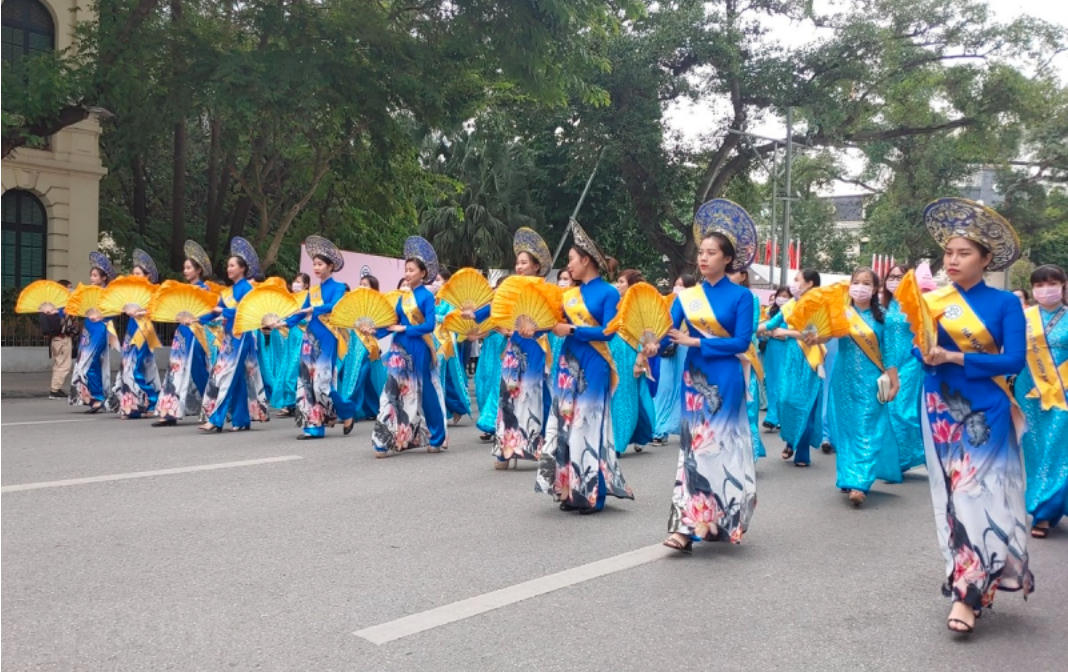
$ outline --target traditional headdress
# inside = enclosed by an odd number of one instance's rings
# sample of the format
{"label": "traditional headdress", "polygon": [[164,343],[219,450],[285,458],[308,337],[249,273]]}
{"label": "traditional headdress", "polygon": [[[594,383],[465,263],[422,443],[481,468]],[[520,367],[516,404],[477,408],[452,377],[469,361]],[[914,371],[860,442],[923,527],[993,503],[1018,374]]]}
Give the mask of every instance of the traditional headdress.
{"label": "traditional headdress", "polygon": [[425,281],[428,285],[439,275],[439,263],[437,255],[433,247],[426,239],[419,236],[411,236],[405,241],[404,250],[404,255],[405,259],[416,259],[422,262],[427,268],[427,277]]}
{"label": "traditional headdress", "polygon": [[184,244],[184,254],[186,258],[196,263],[203,271],[203,280],[212,275],[212,268],[210,260],[205,250],[199,244],[192,240],[187,240]]}
{"label": "traditional headdress", "polygon": [[159,282],[159,274],[153,259],[144,251],[138,248],[135,248],[132,255],[133,265],[141,267],[147,274],[149,280],[154,284]]}
{"label": "traditional headdress", "polygon": [[739,205],[726,199],[717,198],[703,204],[696,213],[693,226],[695,242],[698,244],[708,233],[715,232],[722,234],[730,240],[735,249],[735,256],[730,270],[737,272],[747,269],[755,260],[757,244],[757,233],[755,223],[747,211]]}
{"label": "traditional headdress", "polygon": [[243,237],[237,236],[232,239],[230,246],[231,255],[238,257],[244,260],[247,266],[246,273],[246,278],[250,278],[258,276],[260,271],[260,262],[257,254],[250,242]]}
{"label": "traditional headdress", "polygon": [[993,253],[993,260],[987,270],[994,271],[1002,270],[1009,267],[1020,255],[1021,249],[1019,239],[1011,224],[995,211],[981,204],[963,198],[941,198],[930,203],[924,210],[924,221],[928,231],[943,250],[950,240],[955,237],[962,237],[985,246]]}
{"label": "traditional headdress", "polygon": [[331,260],[334,271],[340,271],[344,265],[344,260],[340,251],[335,244],[323,237],[315,235],[307,237],[304,242],[305,248],[310,257],[322,256]]}
{"label": "traditional headdress", "polygon": [[601,249],[589,236],[575,218],[571,218],[570,223],[574,240],[574,245],[588,254],[595,260],[601,272],[605,272],[609,271],[607,258]]}
{"label": "traditional headdress", "polygon": [[530,228],[522,227],[515,234],[513,242],[513,249],[516,256],[525,252],[534,258],[539,264],[540,275],[545,278],[551,270],[552,260],[550,251],[547,245],[540,235]]}
{"label": "traditional headdress", "polygon": [[115,273],[114,268],[107,256],[100,252],[96,251],[89,252],[90,267],[97,269],[105,275],[109,280],[115,278]]}

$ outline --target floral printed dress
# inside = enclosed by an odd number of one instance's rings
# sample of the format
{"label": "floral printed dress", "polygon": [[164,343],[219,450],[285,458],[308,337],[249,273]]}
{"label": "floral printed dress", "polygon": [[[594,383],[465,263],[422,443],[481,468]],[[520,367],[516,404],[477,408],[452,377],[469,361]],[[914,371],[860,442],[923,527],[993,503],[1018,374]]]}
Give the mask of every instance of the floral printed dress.
{"label": "floral printed dress", "polygon": [[544,442],[545,420],[549,414],[551,395],[547,383],[545,346],[549,341],[545,338],[525,338],[514,332],[509,339],[501,360],[497,424],[495,434],[494,454],[498,461],[506,461],[514,458],[524,460],[539,460]]}
{"label": "floral printed dress", "polygon": [[161,383],[154,355],[154,348],[161,347],[150,320],[142,318],[130,318],[127,324],[127,328],[122,348],[122,364],[108,402],[109,409],[124,418],[140,418],[154,413],[161,388]]}
{"label": "floral printed dress", "polygon": [[925,368],[925,411],[922,428],[938,538],[947,567],[943,593],[977,610],[991,605],[996,590],[1033,592],[1033,581],[1027,549],[1028,528],[1024,495],[1026,480],[1013,418],[1015,411],[1000,377],[1021,371],[1025,362],[1024,317],[1019,301],[1010,293],[988,287],[982,282],[966,291],[953,284],[924,296],[943,314],[939,321],[939,345],[949,351],[962,352],[957,339],[987,338],[992,343],[987,353],[965,350],[964,365],[947,364]]}
{"label": "floral printed dress", "polygon": [[564,339],[553,385],[552,402],[535,485],[536,492],[549,494],[567,509],[602,509],[607,495],[633,500],[633,494],[620,472],[614,445],[610,404],[617,374],[607,344],[610,337],[604,334],[604,326],[616,315],[619,299],[618,290],[599,278],[565,292],[564,305],[568,321],[576,327],[576,333]]}
{"label": "floral printed dress", "polygon": [[[164,379],[160,396],[157,402],[156,413],[163,420],[176,421],[185,416],[200,417],[202,399],[210,373],[210,356],[206,328],[201,324],[177,325],[170,350],[168,370]],[[203,288],[207,287],[202,283],[198,283]]]}
{"label": "floral printed dress", "polygon": [[706,281],[684,291],[671,310],[676,329],[685,322],[691,334],[700,335],[700,347],[689,347],[681,385],[682,398],[680,452],[668,526],[669,532],[686,535],[695,540],[740,542],[749,525],[756,503],[755,460],[746,400],[746,382],[740,357],[748,350],[754,333],[753,298],[749,290],[723,278],[713,286]]}
{"label": "floral printed dress", "polygon": [[110,384],[110,355],[109,342],[114,330],[110,317],[97,322],[86,318],[83,322],[79,343],[79,356],[73,368],[69,405],[85,405],[102,404],[106,401]]}
{"label": "floral printed dress", "polygon": [[[384,356],[387,377],[380,401],[380,407],[372,437],[373,447],[377,453],[391,454],[422,446],[438,449],[447,449],[447,434],[444,411],[445,403],[433,334],[436,325],[435,302],[433,294],[422,285],[398,298],[396,309],[400,323],[406,326],[406,331],[395,333],[388,353]],[[389,332],[384,330],[377,334],[382,338]]]}

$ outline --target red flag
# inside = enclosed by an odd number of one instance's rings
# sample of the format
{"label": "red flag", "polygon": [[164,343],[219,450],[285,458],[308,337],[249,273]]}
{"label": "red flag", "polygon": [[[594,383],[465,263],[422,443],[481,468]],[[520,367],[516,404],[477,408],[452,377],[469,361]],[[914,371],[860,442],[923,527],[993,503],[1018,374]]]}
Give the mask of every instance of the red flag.
{"label": "red flag", "polygon": [[764,263],[767,264],[770,262],[772,251],[771,241],[770,239],[766,241]]}
{"label": "red flag", "polygon": [[801,268],[801,242],[797,240],[796,249],[796,264],[797,268]]}

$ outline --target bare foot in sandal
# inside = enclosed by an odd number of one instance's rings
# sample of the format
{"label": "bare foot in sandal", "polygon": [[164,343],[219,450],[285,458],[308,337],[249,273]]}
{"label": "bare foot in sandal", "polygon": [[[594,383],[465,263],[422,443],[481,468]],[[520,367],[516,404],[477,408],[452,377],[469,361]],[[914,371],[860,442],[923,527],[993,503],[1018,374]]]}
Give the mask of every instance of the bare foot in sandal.
{"label": "bare foot in sandal", "polygon": [[974,630],[976,615],[974,610],[969,606],[962,602],[955,602],[948,617],[947,626],[950,631],[961,634],[971,634]]}
{"label": "bare foot in sandal", "polygon": [[680,552],[684,554],[688,554],[692,552],[693,542],[688,536],[681,533],[674,533],[662,542],[664,546]]}

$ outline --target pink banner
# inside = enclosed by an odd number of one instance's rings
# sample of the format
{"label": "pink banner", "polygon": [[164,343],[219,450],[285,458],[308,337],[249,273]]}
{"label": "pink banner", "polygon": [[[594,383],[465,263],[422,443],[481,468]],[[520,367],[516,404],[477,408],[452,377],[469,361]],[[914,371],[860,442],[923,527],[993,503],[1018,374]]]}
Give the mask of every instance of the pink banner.
{"label": "pink banner", "polygon": [[[396,289],[404,274],[404,260],[353,252],[341,251],[345,262],[342,270],[334,274],[334,278],[340,282],[347,284],[353,289],[359,286],[360,279],[367,275],[372,275],[379,280],[381,292],[386,292]],[[319,284],[312,270],[312,260],[302,245],[300,270],[312,277],[312,285]]]}

